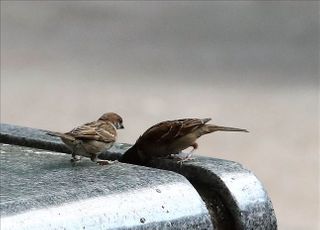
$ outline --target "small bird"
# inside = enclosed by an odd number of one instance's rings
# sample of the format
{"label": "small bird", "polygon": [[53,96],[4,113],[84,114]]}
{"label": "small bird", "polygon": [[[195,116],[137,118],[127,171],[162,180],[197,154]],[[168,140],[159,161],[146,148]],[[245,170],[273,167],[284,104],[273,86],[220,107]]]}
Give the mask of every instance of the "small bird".
{"label": "small bird", "polygon": [[70,131],[65,133],[54,132],[50,132],[47,134],[54,136],[60,137],[61,139],[72,152],[72,157],[71,161],[74,162],[81,160],[76,156],[82,156],[89,157],[93,161],[102,164],[109,162],[105,160],[98,160],[98,156],[103,150],[111,148],[115,142],[117,138],[117,129],[124,129],[122,117],[115,113],[111,112],[103,114],[97,121],[90,122],[77,127]]}
{"label": "small bird", "polygon": [[193,149],[184,160],[190,158],[192,153],[198,146],[197,139],[203,135],[217,131],[249,132],[245,129],[227,127],[210,124],[205,124],[212,119],[210,118],[201,119],[193,118],[173,120],[161,122],[153,126],[144,132],[142,136],[140,136],[134,145],[123,154],[119,161],[125,163],[144,165],[154,158],[164,158],[169,157],[173,154],[178,154],[183,150],[189,147],[193,147]]}

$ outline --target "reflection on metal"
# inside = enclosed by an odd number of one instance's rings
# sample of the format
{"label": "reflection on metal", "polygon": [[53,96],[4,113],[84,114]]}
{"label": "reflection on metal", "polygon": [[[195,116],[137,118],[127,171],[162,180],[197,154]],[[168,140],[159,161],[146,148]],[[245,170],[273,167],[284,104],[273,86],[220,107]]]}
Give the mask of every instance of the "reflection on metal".
{"label": "reflection on metal", "polygon": [[235,162],[207,157],[195,156],[195,160],[185,162],[181,165],[171,160],[161,159],[154,160],[150,165],[152,167],[164,169],[177,172],[186,177],[194,186],[204,199],[211,214],[214,225],[222,229],[229,229],[230,227],[240,229],[277,229],[277,221],[271,201],[259,180],[248,170],[244,168],[241,164]]}
{"label": "reflection on metal", "polygon": [[73,167],[69,162],[67,155],[4,144],[0,144],[1,150],[1,224],[1,229],[112,229],[128,227],[135,229],[158,229],[175,228],[172,226],[179,226],[186,229],[196,226],[200,228],[213,229],[209,214],[202,199],[190,183],[181,175],[162,170],[117,163],[106,166],[100,166],[86,160]]}
{"label": "reflection on metal", "polygon": [[[21,229],[22,227],[26,229],[47,229],[54,226],[69,229],[73,228],[80,229],[85,227],[105,229],[112,229],[122,227],[134,227],[150,223],[167,221],[169,223],[174,220],[191,216],[203,215],[206,211],[203,201],[199,197],[191,202],[185,202],[192,197],[194,198],[195,192],[190,189],[190,185],[182,183],[158,186],[157,189],[161,190],[161,193],[156,192],[154,188],[148,188],[93,198],[89,198],[85,200],[76,201],[56,206],[41,209],[29,210],[23,213],[11,216],[1,218],[1,229]],[[168,202],[168,200],[174,199],[174,202]]]}

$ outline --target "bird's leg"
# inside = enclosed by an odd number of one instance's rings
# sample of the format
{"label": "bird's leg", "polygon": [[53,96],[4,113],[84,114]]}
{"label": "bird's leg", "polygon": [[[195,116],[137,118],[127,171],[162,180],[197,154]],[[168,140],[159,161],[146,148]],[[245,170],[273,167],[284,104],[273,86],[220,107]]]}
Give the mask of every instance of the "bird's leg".
{"label": "bird's leg", "polygon": [[183,162],[191,160],[192,160],[196,159],[192,157],[192,153],[198,148],[198,144],[197,143],[193,143],[193,144],[189,146],[193,147],[193,149],[189,152],[187,156],[183,158],[179,157],[177,158],[180,159],[176,162],[182,164]]}
{"label": "bird's leg", "polygon": [[194,148],[188,153],[188,154],[186,158],[187,159],[191,158],[194,151],[198,148],[198,144],[196,142],[194,143],[190,146]]}
{"label": "bird's leg", "polygon": [[78,142],[73,146],[72,153],[72,159],[70,160],[73,164],[81,160],[81,156],[76,155],[76,150],[80,144],[82,143]]}
{"label": "bird's leg", "polygon": [[76,162],[81,160],[81,156],[75,155],[73,156],[72,157],[71,162]]}
{"label": "bird's leg", "polygon": [[195,158],[192,158],[192,153],[198,148],[198,144],[196,142],[194,143],[193,144],[189,146],[194,148],[186,155],[188,156],[181,156],[182,154],[182,152],[177,153],[173,153],[167,156],[162,157],[158,157],[158,159],[176,159],[178,163],[180,163],[186,161],[192,160]]}
{"label": "bird's leg", "polygon": [[91,160],[91,161],[95,162],[100,165],[106,165],[114,163],[114,161],[113,161],[98,159],[98,155],[96,154],[92,154],[90,158]]}
{"label": "bird's leg", "polygon": [[102,160],[100,159],[96,161],[97,164],[102,165],[107,165],[115,163],[115,161],[106,160]]}
{"label": "bird's leg", "polygon": [[72,153],[72,157],[71,161],[73,162],[80,161],[81,160],[81,156],[75,154],[74,150]]}

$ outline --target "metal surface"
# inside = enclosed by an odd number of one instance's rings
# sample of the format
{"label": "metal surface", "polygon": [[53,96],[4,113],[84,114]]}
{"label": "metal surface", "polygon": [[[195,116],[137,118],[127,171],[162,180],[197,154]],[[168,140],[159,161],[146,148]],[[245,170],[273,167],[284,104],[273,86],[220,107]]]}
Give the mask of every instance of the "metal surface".
{"label": "metal surface", "polygon": [[[117,167],[118,172],[126,171],[128,174],[119,178],[116,185],[120,187],[124,184],[136,184],[130,178],[131,173],[134,177],[148,178],[148,183],[152,184],[154,179],[156,184],[160,181],[166,184],[152,168],[157,168],[164,169],[176,172],[184,176],[189,180],[205,202],[210,215],[211,222],[215,229],[277,229],[277,222],[270,198],[260,182],[254,174],[240,164],[235,162],[225,160],[206,157],[196,156],[196,159],[191,161],[180,164],[172,160],[160,159],[154,160],[149,166],[152,173],[147,177],[144,177],[145,167],[134,166],[129,164],[116,164],[108,167],[110,172]],[[28,128],[6,124],[1,124],[0,137],[0,142],[7,143],[30,146],[37,148],[49,149],[59,152],[65,148],[59,138],[46,135],[47,131]],[[52,177],[55,178],[54,173],[58,173],[66,167],[70,170],[64,173],[72,176],[71,185],[73,187],[77,185],[74,173],[83,168],[89,168],[84,170],[92,170],[91,167],[98,167],[87,161],[81,162],[81,164],[74,169],[70,168],[69,157],[60,155],[58,157],[52,153],[48,157],[57,162],[58,168],[53,167]],[[116,159],[131,146],[127,144],[116,144],[113,148],[103,154],[101,159],[108,159],[112,160]],[[199,227],[196,222],[197,219],[195,214],[192,218],[194,226],[190,222],[191,220],[181,218],[178,225],[170,225],[170,228],[180,229],[187,228],[191,229]],[[167,196],[168,201],[174,199],[182,203],[193,201],[191,196],[180,200],[175,197]],[[126,190],[128,194],[135,193],[136,187],[131,187]],[[63,189],[71,186],[63,186],[56,183],[56,189]],[[156,225],[167,227],[166,222],[158,221]],[[175,195],[180,191],[177,187],[170,192]],[[162,176],[163,174],[174,175],[169,172],[160,171]],[[84,179],[92,174],[81,174]],[[203,221],[200,214],[200,223],[207,223],[208,220]],[[140,226],[147,226],[147,222],[142,216],[144,224]],[[138,175],[131,170],[138,170],[141,174]],[[47,170],[51,171],[52,166],[48,166]],[[13,154],[7,158],[16,158]],[[45,159],[43,164],[44,165],[49,164]],[[189,226],[184,226],[185,222]],[[11,194],[9,189],[7,193]]]}
{"label": "metal surface", "polygon": [[274,210],[271,202],[266,191],[261,183],[252,172],[245,168],[240,164],[236,162],[200,156],[195,156],[195,159],[187,161],[182,164],[176,162],[172,160],[160,159],[155,160],[149,165],[152,167],[164,169],[180,173],[186,177],[194,186],[206,202],[207,207],[210,211],[214,225],[219,229],[277,229],[277,222]]}
{"label": "metal surface", "polygon": [[87,159],[75,166],[71,166],[65,154],[57,153],[5,144],[0,144],[1,150],[1,229],[115,229],[119,228],[142,229],[188,229],[192,228],[213,229],[209,214],[203,201],[191,184],[182,175],[162,170],[119,163],[103,166],[97,165]]}

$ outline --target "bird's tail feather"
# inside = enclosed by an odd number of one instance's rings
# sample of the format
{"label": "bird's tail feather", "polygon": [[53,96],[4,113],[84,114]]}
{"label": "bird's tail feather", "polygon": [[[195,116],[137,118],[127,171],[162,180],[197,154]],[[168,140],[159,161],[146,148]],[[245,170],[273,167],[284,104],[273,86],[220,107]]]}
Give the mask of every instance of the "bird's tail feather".
{"label": "bird's tail feather", "polygon": [[204,132],[203,134],[209,133],[217,131],[221,131],[238,132],[249,132],[248,130],[240,128],[228,127],[224,126],[220,126],[208,124],[207,126],[206,124],[203,130]]}
{"label": "bird's tail feather", "polygon": [[76,140],[75,139],[75,138],[69,135],[63,133],[55,132],[49,131],[51,132],[47,132],[48,135],[54,136],[66,139],[72,141]]}
{"label": "bird's tail feather", "polygon": [[212,119],[210,118],[203,118],[205,119],[201,119],[202,123],[204,124],[210,121]]}

